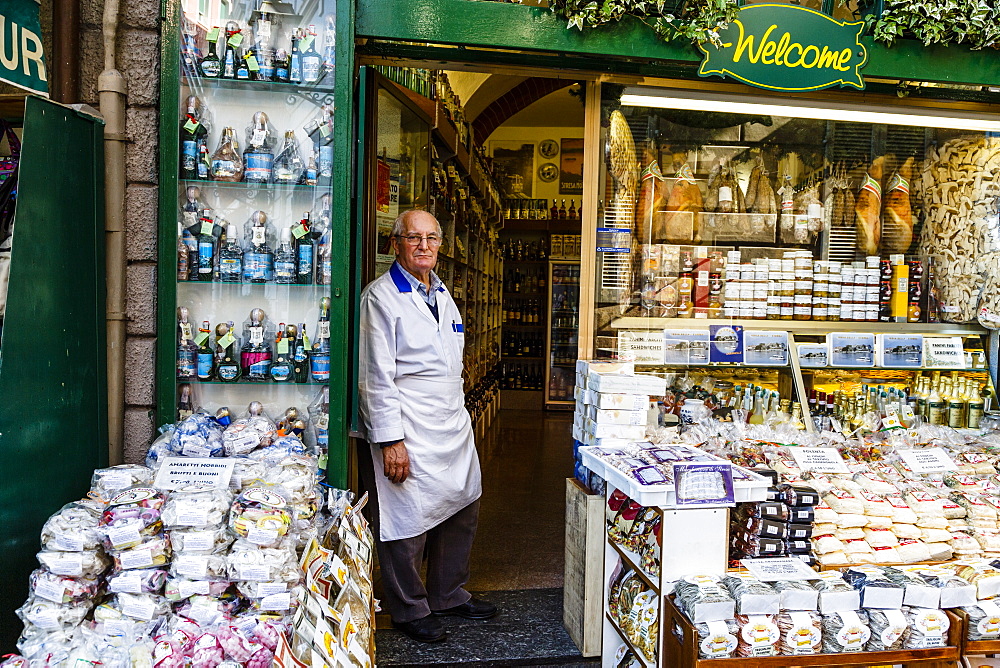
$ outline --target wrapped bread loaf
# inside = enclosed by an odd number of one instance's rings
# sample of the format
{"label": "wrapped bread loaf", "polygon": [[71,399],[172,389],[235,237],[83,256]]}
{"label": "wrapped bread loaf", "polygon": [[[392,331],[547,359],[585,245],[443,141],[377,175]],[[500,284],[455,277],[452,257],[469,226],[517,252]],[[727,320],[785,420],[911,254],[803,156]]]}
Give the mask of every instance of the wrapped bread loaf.
{"label": "wrapped bread loaf", "polygon": [[874,160],[868,171],[861,189],[856,198],[855,206],[858,250],[866,255],[878,255],[881,231],[881,202],[882,196],[881,181],[883,174],[884,155]]}
{"label": "wrapped bread loaf", "polygon": [[906,253],[912,243],[914,223],[910,203],[910,184],[913,174],[914,158],[910,157],[903,164],[891,177],[887,186],[883,202],[882,221],[882,253]]}

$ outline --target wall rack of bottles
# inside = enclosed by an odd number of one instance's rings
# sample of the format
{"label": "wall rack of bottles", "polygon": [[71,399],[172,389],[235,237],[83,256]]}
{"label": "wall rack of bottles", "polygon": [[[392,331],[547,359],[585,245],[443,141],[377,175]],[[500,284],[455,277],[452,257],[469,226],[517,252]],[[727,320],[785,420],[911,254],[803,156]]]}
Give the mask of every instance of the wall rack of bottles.
{"label": "wall rack of bottles", "polygon": [[[780,382],[770,381],[782,399],[788,398],[801,404],[801,414],[806,430],[815,431],[815,423],[809,407],[821,392],[833,395],[827,407],[819,409],[818,420],[827,419],[831,416],[852,418],[852,410],[865,406],[862,389],[905,390],[918,397],[935,391],[945,399],[953,393],[965,397],[964,406],[943,406],[944,412],[931,415],[929,405],[924,410],[924,418],[962,428],[970,426],[969,398],[983,398],[983,411],[997,406],[995,357],[997,333],[975,325],[932,323],[839,322],[834,325],[812,321],[789,321],[622,317],[612,321],[609,326],[618,332],[648,330],[707,330],[712,325],[741,325],[746,330],[782,331],[788,333],[789,364],[782,366],[745,364],[640,364],[647,372],[682,375],[685,371],[701,373],[736,383],[754,383],[752,376],[766,373],[769,379],[780,378]],[[819,367],[799,366],[799,345],[811,343],[823,343],[830,332],[885,334],[918,334],[924,337],[957,337],[962,339],[965,360],[961,367],[846,366],[830,365]],[[599,356],[614,355],[617,350],[617,337],[599,336],[596,340]],[[761,386],[772,389],[767,381]]]}
{"label": "wall rack of bottles", "polygon": [[[161,188],[177,197],[175,217],[164,205],[161,225],[176,232],[176,243],[161,252],[161,260],[175,272],[175,289],[160,292],[176,308],[175,337],[165,335],[161,316],[160,354],[176,360],[173,400],[164,417],[179,417],[197,407],[213,412],[227,406],[234,418],[245,412],[251,401],[260,401],[268,415],[278,421],[291,407],[306,424],[307,442],[324,446],[329,415],[333,149],[334,57],[334,18],[311,10],[302,15],[260,13],[252,2],[244,14],[225,17],[181,12],[180,60],[164,59],[179,64],[176,88],[165,93],[178,96],[179,117],[171,122],[177,161],[162,159]],[[163,268],[161,283],[171,275]]]}

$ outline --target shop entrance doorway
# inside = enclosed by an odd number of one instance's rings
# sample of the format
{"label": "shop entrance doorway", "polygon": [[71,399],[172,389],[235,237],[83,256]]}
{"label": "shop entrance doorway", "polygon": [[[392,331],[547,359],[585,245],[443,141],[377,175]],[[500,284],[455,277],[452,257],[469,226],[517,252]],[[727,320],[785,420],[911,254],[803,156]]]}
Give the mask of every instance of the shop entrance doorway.
{"label": "shop entrance doorway", "polygon": [[573,476],[572,419],[574,368],[577,359],[584,115],[583,87],[579,81],[520,74],[430,70],[417,67],[363,67],[359,173],[359,215],[363,223],[360,285],[365,285],[392,266],[390,236],[393,219],[408,208],[432,211],[442,225],[444,237],[436,270],[462,311],[465,328],[465,366],[467,402],[476,427],[484,491],[468,589],[500,606],[502,614],[486,623],[448,619],[449,640],[438,645],[421,645],[392,630],[388,615],[380,615],[377,643],[379,665],[473,664],[486,665],[559,665],[588,663],[562,626],[566,478]]}

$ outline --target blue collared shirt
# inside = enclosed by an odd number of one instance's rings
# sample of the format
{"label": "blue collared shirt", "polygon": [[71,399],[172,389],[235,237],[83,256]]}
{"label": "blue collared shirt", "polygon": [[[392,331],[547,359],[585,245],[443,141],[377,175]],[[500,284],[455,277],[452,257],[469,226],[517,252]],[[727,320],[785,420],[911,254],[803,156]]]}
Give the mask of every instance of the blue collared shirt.
{"label": "blue collared shirt", "polygon": [[402,267],[398,262],[394,262],[402,272],[400,272],[410,285],[412,289],[415,289],[422,298],[436,315],[436,293],[443,288],[443,283],[439,277],[431,270],[430,277],[431,288],[428,292],[427,286],[416,277]]}

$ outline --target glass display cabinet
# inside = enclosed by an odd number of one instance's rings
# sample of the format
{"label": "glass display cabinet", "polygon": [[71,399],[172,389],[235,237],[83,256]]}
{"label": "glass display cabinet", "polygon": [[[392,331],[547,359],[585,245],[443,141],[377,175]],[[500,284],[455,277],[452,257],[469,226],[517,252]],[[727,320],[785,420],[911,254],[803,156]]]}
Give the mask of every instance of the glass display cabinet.
{"label": "glass display cabinet", "polygon": [[568,260],[550,260],[549,265],[549,308],[549,325],[547,333],[547,368],[546,407],[572,410],[575,402],[574,395],[576,356],[578,340],[580,285],[580,262]]}
{"label": "glass display cabinet", "polygon": [[[761,420],[779,413],[809,429],[834,425],[847,432],[867,410],[906,396],[926,401],[925,419],[973,428],[995,395],[987,353],[996,350],[996,334],[977,322],[976,298],[982,281],[975,259],[997,250],[993,176],[986,175],[997,148],[973,113],[955,119],[929,111],[916,122],[910,109],[815,102],[738,98],[719,93],[604,85],[600,99],[600,167],[591,210],[596,210],[593,303],[583,304],[586,338],[580,345],[580,357],[628,359],[668,378],[667,422],[687,397],[707,398],[720,413],[740,407]],[[956,408],[941,412],[941,401]]]}
{"label": "glass display cabinet", "polygon": [[[335,261],[331,209],[334,156],[333,133],[335,14],[322,3],[251,2],[233,3],[181,3],[179,56],[163,63],[177,62],[177,90],[164,90],[164,96],[177,96],[176,133],[166,132],[177,160],[161,158],[161,239],[174,239],[169,248],[161,249],[161,284],[174,284],[161,308],[160,369],[166,371],[162,359],[174,359],[172,400],[161,400],[161,419],[175,420],[200,407],[214,413],[226,407],[235,418],[257,400],[272,419],[302,420],[307,442],[325,452],[329,422],[331,263]],[[175,313],[174,337],[164,336],[168,313]]]}

